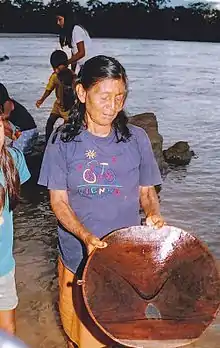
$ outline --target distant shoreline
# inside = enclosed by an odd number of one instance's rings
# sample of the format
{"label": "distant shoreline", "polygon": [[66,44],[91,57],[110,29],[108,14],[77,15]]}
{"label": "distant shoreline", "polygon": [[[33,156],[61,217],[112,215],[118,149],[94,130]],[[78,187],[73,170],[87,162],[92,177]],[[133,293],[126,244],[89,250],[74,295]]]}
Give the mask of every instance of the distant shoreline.
{"label": "distant shoreline", "polygon": [[[144,40],[153,41],[165,41],[186,42],[207,43],[211,43],[220,44],[220,41],[214,40],[200,40],[192,39],[162,38],[151,38],[145,37],[147,38],[139,37],[141,38],[135,37],[122,37],[94,36],[93,39],[100,39],[121,40],[141,40],[146,41]],[[0,39],[3,38],[17,38],[15,37],[22,38],[29,38],[31,37],[36,38],[40,37],[39,38],[43,37],[45,38],[54,37],[58,37],[59,35],[55,33],[51,33],[27,32],[0,32]]]}

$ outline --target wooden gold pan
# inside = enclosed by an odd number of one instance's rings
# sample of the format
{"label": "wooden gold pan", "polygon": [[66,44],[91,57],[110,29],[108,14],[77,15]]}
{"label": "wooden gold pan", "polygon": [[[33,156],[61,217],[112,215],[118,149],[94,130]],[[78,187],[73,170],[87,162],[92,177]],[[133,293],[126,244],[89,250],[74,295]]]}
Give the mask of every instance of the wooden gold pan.
{"label": "wooden gold pan", "polygon": [[220,278],[213,257],[206,246],[194,236],[180,229],[170,226],[165,226],[159,230],[155,230],[146,226],[135,226],[115,231],[106,236],[103,240],[108,243],[108,247],[104,249],[96,249],[89,257],[83,272],[82,290],[86,307],[90,315],[99,327],[109,336],[117,342],[129,347],[148,347],[163,348],[175,347],[187,344],[198,338],[213,320],[220,304]]}

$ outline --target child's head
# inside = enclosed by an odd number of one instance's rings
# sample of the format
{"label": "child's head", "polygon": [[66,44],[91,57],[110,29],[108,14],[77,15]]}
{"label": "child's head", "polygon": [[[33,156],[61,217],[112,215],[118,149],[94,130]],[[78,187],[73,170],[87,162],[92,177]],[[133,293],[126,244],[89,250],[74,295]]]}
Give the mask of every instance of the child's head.
{"label": "child's head", "polygon": [[67,55],[64,51],[60,50],[57,50],[53,52],[50,57],[50,62],[55,72],[58,72],[64,68],[68,66],[68,59]]}
{"label": "child's head", "polygon": [[2,225],[4,221],[2,216],[3,210],[5,203],[5,190],[3,186],[2,185],[1,183],[0,186],[0,225]]}

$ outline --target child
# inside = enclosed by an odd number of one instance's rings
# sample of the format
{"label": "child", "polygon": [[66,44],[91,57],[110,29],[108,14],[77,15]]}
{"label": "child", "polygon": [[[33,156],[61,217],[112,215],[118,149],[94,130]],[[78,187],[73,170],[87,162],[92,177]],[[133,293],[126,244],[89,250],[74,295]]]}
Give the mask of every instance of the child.
{"label": "child", "polygon": [[[61,50],[57,50],[52,53],[50,58],[50,62],[54,70],[54,71],[50,77],[44,93],[40,99],[36,102],[36,106],[39,108],[40,106],[51,93],[55,89],[56,98],[50,115],[47,121],[46,128],[46,140],[47,142],[53,130],[54,124],[59,118],[63,118],[65,123],[67,121],[70,109],[73,104],[73,97],[72,86],[74,82],[75,76],[73,72],[68,68],[68,58],[65,52]],[[66,86],[65,82],[66,80],[66,76],[68,76],[68,83],[67,85],[71,90],[69,94],[69,100],[67,104],[64,101],[63,98],[65,94],[64,87]],[[59,74],[63,74],[65,75],[63,80],[59,79]],[[68,103],[68,108],[66,107]]]}
{"label": "child", "polygon": [[18,302],[15,281],[15,261],[13,255],[13,226],[12,213],[19,200],[20,190],[20,185],[29,179],[30,175],[25,162],[22,152],[14,148],[7,148],[4,141],[4,127],[2,119],[0,117],[0,217],[1,215],[0,224],[0,328],[11,334],[15,334],[15,309]]}

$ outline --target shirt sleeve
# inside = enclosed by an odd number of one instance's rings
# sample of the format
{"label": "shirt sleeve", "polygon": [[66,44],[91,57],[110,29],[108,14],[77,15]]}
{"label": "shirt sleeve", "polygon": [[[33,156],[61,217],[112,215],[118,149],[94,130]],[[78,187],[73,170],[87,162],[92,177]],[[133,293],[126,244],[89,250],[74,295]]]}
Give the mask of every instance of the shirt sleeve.
{"label": "shirt sleeve", "polygon": [[57,76],[56,73],[53,73],[50,77],[46,87],[46,90],[51,91],[53,91],[55,89],[57,80]]}
{"label": "shirt sleeve", "polygon": [[22,184],[29,180],[30,176],[31,176],[27,166],[26,161],[23,154],[20,150],[14,149],[13,150],[12,157],[14,158],[16,167],[18,171],[20,179],[20,183]]}
{"label": "shirt sleeve", "polygon": [[4,105],[5,102],[9,100],[10,100],[10,98],[8,94],[7,90],[4,85],[0,83],[0,105]]}
{"label": "shirt sleeve", "polygon": [[76,44],[85,40],[85,33],[84,31],[80,26],[76,25],[75,24],[72,35],[72,40],[73,44]]}
{"label": "shirt sleeve", "polygon": [[142,186],[150,186],[159,185],[163,182],[162,181],[158,165],[155,158],[152,148],[151,143],[147,134],[142,128],[139,128],[136,137],[140,154],[141,159],[140,160],[140,166],[139,185]]}
{"label": "shirt sleeve", "polygon": [[39,185],[45,186],[49,189],[54,190],[67,190],[67,174],[66,151],[66,144],[57,139],[53,145],[49,139],[44,155],[41,167],[40,174],[38,182]]}

